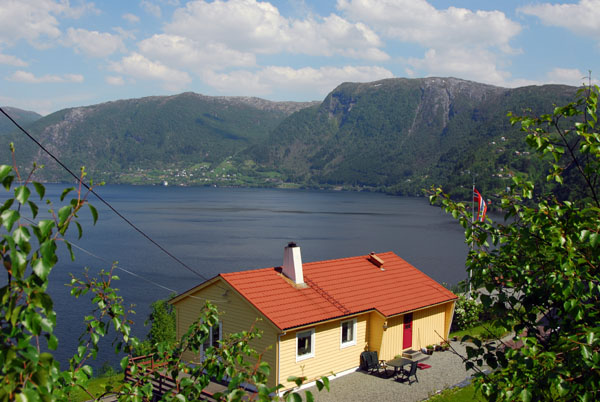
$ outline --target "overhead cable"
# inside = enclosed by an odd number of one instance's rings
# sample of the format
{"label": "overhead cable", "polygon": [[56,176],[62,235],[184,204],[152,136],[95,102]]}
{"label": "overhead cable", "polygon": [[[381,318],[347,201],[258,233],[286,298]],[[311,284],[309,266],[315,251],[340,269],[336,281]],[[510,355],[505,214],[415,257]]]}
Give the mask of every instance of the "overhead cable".
{"label": "overhead cable", "polygon": [[139,228],[133,223],[119,212],[108,202],[98,194],[79,177],[74,173],[56,157],[30,134],[0,107],[0,111],[15,125],[28,137],[46,153],[90,192],[99,200],[130,226],[149,241],[161,250],[165,254],[185,268],[199,277],[204,280],[209,280],[205,276],[195,270],[186,264],[167,250]]}

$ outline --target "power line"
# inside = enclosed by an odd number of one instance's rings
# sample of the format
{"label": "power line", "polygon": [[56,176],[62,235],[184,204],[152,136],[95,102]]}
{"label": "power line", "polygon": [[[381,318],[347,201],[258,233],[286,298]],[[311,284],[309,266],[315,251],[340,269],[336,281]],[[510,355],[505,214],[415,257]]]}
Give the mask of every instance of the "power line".
{"label": "power line", "polygon": [[119,212],[109,203],[105,200],[90,187],[79,177],[74,173],[30,134],[0,107],[0,111],[29,138],[55,161],[99,200],[130,226],[157,247],[164,253],[182,266],[202,279],[206,281],[208,278],[190,267],[163,247],[140,229],[128,219]]}
{"label": "power line", "polygon": [[[90,256],[98,259],[108,264],[113,266],[117,269],[122,271],[130,275],[143,280],[155,286],[176,294],[180,293],[175,290],[160,284],[154,281],[136,273],[111,262],[106,259],[95,254],[73,243],[70,243],[72,247],[74,247]],[[210,299],[198,297],[193,295],[188,295],[188,297],[201,300],[209,300],[215,303],[225,303],[228,301],[224,300]],[[222,290],[228,290],[224,288],[220,287]]]}

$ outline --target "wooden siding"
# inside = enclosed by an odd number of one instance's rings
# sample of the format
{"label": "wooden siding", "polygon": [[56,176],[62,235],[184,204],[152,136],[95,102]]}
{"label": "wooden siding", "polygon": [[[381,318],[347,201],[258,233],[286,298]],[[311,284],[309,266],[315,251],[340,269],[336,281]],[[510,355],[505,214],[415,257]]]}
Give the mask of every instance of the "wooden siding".
{"label": "wooden siding", "polygon": [[368,326],[368,333],[367,346],[369,351],[376,351],[380,353],[382,343],[384,334],[383,326],[386,318],[376,312],[371,312],[368,317],[369,317]]}
{"label": "wooden siding", "polygon": [[449,335],[453,318],[454,314],[454,311],[456,302],[453,301],[453,302],[445,304],[446,309],[445,312],[445,325],[444,332],[443,337],[444,335],[445,340],[448,340]]}
{"label": "wooden siding", "polygon": [[[455,302],[451,302],[413,312],[412,343],[411,348],[417,350],[431,344],[439,344],[442,340],[438,334],[447,339],[451,323],[454,306]],[[387,360],[392,359],[396,356],[401,354],[403,350],[403,343],[404,315],[392,317],[386,320],[380,315],[373,311],[369,316],[368,341],[368,350],[372,350],[377,351],[380,359]],[[387,321],[387,329],[383,329],[383,324]]]}
{"label": "wooden siding", "polygon": [[[403,315],[401,316],[392,317],[387,319],[387,328],[383,332],[383,337],[381,347],[379,353],[379,358],[385,360],[391,360],[402,353],[403,331]],[[414,344],[414,337],[413,342]]]}
{"label": "wooden siding", "polygon": [[347,320],[347,317],[341,320],[333,321],[312,327],[315,331],[314,357],[296,361],[296,333],[306,331],[312,328],[304,328],[297,331],[289,331],[281,337],[280,354],[281,352],[280,382],[286,389],[295,385],[286,379],[291,376],[305,376],[309,382],[323,376],[358,367],[360,362],[360,353],[366,349],[367,341],[367,322],[370,314],[364,314],[357,317],[356,345],[341,348],[341,322]]}
{"label": "wooden siding", "polygon": [[[251,346],[260,353],[263,353],[263,360],[271,366],[271,373],[268,382],[269,386],[274,386],[276,382],[277,342],[278,332],[272,324],[265,319],[261,317],[261,321],[255,322],[261,315],[255,309],[224,281],[219,280],[191,294],[192,297],[184,298],[174,304],[177,314],[177,335],[178,339],[184,334],[192,323],[197,320],[205,301],[202,299],[207,299],[216,305],[220,313],[220,320],[222,324],[222,334],[224,338],[229,334],[249,330],[255,323],[255,327],[262,331],[262,337],[252,341]],[[183,359],[193,362],[197,362],[199,357],[187,351]]]}
{"label": "wooden siding", "polygon": [[447,304],[440,305],[425,309],[416,311],[413,314],[413,349],[425,347],[428,345],[438,344],[443,341],[442,337],[445,337],[446,319]]}

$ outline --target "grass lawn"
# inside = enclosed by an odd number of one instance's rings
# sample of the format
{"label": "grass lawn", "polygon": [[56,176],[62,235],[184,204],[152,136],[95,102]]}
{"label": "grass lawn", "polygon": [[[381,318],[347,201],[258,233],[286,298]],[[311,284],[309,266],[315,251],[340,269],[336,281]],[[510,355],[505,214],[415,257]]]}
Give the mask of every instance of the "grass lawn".
{"label": "grass lawn", "polygon": [[[116,375],[94,378],[89,380],[87,388],[94,396],[98,396],[102,394],[106,385],[111,385],[116,387],[122,383],[123,379],[123,374],[114,374]],[[92,399],[87,393],[80,389],[78,389],[71,393],[68,401],[75,402],[86,401]]]}
{"label": "grass lawn", "polygon": [[468,386],[463,388],[454,388],[446,390],[437,395],[436,395],[427,400],[429,401],[436,402],[460,402],[481,401],[485,401],[485,399],[475,392],[475,389],[473,385]]}
{"label": "grass lawn", "polygon": [[[432,397],[427,401],[440,402],[456,402],[479,401],[486,401],[480,394],[475,392],[475,388],[472,384],[463,388],[454,388],[446,390]],[[500,338],[508,333],[504,328],[492,325],[490,322],[486,322],[465,330],[457,331],[450,333],[450,338],[455,336],[460,340],[464,335],[468,335],[482,339]]]}
{"label": "grass lawn", "polygon": [[460,340],[464,335],[468,335],[482,339],[500,338],[508,333],[504,328],[492,325],[492,324],[488,322],[486,323],[482,323],[478,325],[468,329],[452,332],[449,334],[450,338],[456,336]]}

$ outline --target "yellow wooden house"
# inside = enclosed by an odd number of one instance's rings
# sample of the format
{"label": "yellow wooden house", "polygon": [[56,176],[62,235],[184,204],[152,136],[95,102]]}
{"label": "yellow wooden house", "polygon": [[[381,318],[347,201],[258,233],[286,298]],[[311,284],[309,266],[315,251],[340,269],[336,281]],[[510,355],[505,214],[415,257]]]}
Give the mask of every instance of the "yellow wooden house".
{"label": "yellow wooden house", "polygon": [[[178,338],[197,319],[205,299],[214,302],[222,314],[218,328],[214,327],[209,340],[214,346],[224,334],[247,330],[260,318],[256,325],[264,334],[251,345],[258,351],[264,351],[263,360],[270,364],[271,370],[269,385],[282,384],[286,387],[294,386],[286,379],[291,376],[304,376],[310,381],[333,372],[339,376],[357,370],[361,352],[366,350],[377,351],[380,359],[388,360],[408,349],[418,349],[447,339],[457,296],[392,252],[302,264],[299,246],[291,243],[284,249],[284,264],[278,267],[220,274],[178,296],[171,301],[176,310]],[[188,355],[187,359],[192,362],[203,357]]]}

